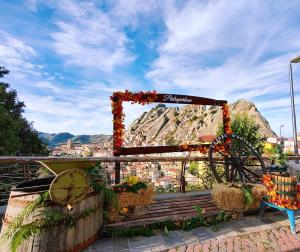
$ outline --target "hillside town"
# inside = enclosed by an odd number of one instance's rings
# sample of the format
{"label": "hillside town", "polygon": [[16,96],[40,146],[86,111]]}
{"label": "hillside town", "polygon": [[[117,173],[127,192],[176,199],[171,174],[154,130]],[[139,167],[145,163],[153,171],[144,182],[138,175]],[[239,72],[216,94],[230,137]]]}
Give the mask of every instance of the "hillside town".
{"label": "hillside town", "polygon": [[67,142],[58,145],[51,149],[51,152],[52,156],[62,156],[83,157],[99,157],[104,156],[111,155],[112,146],[112,142],[107,142],[99,144],[95,143],[82,144],[77,142],[72,142],[71,139],[68,139]]}
{"label": "hillside town", "polygon": [[[151,183],[153,183],[157,191],[175,191],[179,189],[180,183],[182,176],[182,164],[179,162],[160,162],[160,163],[135,162],[133,163],[122,163],[121,168],[121,178],[122,180],[131,175],[146,178]],[[97,157],[112,156],[112,143],[111,141],[100,143],[81,144],[77,142],[72,142],[70,139],[66,142],[58,145],[51,149],[52,156],[84,157]],[[293,154],[294,148],[294,142],[293,138],[277,137],[268,137],[265,143],[273,145],[278,144],[283,147],[283,152],[288,155]],[[188,167],[187,165],[185,175],[185,180],[188,186],[196,186],[203,183],[199,180],[201,179],[188,171]],[[114,183],[115,179],[115,168],[114,163],[105,163],[104,166],[107,179],[109,183]],[[203,135],[198,138],[198,143],[210,144],[216,137],[216,135]],[[188,153],[180,152],[171,153],[155,154],[162,156],[172,156],[177,157],[186,155]],[[205,162],[198,162],[198,165],[206,166]],[[188,155],[203,155],[199,153],[190,153]],[[298,139],[300,143],[300,134],[298,134]],[[300,151],[300,144],[298,143],[298,148]]]}
{"label": "hillside town", "polygon": [[[78,142],[72,142],[70,138],[67,142],[58,145],[50,149],[52,156],[60,156],[83,157],[99,157],[108,156],[112,155],[112,142],[110,141],[99,143],[94,143],[82,144]],[[285,154],[290,155],[294,154],[294,139],[289,137],[290,138],[284,137],[269,137],[266,139],[266,143],[273,144],[277,144],[281,145]],[[206,143],[204,144],[211,143],[216,137],[216,135],[203,135],[198,137],[198,143]],[[298,149],[300,152],[300,133],[297,134],[298,145]],[[169,153],[164,155],[171,155],[175,156],[182,155],[182,153]],[[154,146],[160,145],[159,143],[155,141]],[[136,143],[134,146],[137,147]]]}

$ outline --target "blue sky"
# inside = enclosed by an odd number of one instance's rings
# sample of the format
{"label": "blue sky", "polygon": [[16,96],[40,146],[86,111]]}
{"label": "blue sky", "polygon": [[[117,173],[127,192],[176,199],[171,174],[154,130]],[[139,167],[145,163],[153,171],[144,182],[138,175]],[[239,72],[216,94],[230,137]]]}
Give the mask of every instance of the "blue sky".
{"label": "blue sky", "polygon": [[[129,0],[83,1],[62,0],[58,1],[48,0],[7,1],[0,0],[0,63],[12,72],[5,80],[17,91],[20,98],[27,105],[25,115],[38,130],[51,133],[68,131],[74,134],[112,134],[112,121],[109,97],[113,91],[129,89],[134,91],[145,90],[154,90],[158,92],[187,94],[227,100],[233,102],[241,98],[253,101],[269,122],[274,131],[278,133],[280,124],[284,124],[283,134],[292,135],[288,74],[288,64],[290,59],[300,54],[300,1],[230,1],[193,1],[151,0],[147,1]],[[146,107],[126,104],[127,122],[137,117]],[[300,104],[300,64],[294,66],[297,109]],[[300,113],[298,123],[300,129]]]}

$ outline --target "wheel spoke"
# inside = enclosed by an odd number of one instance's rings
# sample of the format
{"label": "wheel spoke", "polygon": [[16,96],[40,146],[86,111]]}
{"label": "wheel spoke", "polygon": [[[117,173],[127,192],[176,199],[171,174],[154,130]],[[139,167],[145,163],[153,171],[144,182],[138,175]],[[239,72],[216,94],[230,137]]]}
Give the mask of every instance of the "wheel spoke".
{"label": "wheel spoke", "polygon": [[257,172],[252,171],[249,169],[247,169],[247,168],[243,166],[242,168],[247,171],[247,172],[252,174],[253,175],[257,177],[260,177],[260,174],[256,173]]}
{"label": "wheel spoke", "polygon": [[233,157],[238,158],[236,154],[235,155],[235,151],[233,154],[232,150],[229,149],[227,150],[229,154]]}
{"label": "wheel spoke", "polygon": [[251,152],[245,157],[247,158],[243,157],[245,158],[241,158],[241,161],[243,165],[244,165],[247,160],[251,155],[252,153]]}
{"label": "wheel spoke", "polygon": [[242,173],[240,168],[235,169],[237,170],[241,181],[244,183],[245,182],[244,177]]}
{"label": "wheel spoke", "polygon": [[245,172],[242,168],[241,171],[242,173],[245,177],[246,178],[249,180],[251,179]]}
{"label": "wheel spoke", "polygon": [[[226,135],[220,138],[219,142],[213,143],[212,147],[209,151],[209,161],[213,174],[218,182],[220,183],[226,179],[228,181],[234,182],[238,181],[247,182],[259,180],[262,175],[265,171],[264,164],[262,160],[256,151],[253,146],[243,139],[234,135]],[[229,144],[225,143],[223,140],[230,136],[231,140]],[[222,147],[225,147],[225,151],[223,151]]]}
{"label": "wheel spoke", "polygon": [[218,149],[217,152],[226,158],[227,158],[227,155],[226,155],[220,151]]}

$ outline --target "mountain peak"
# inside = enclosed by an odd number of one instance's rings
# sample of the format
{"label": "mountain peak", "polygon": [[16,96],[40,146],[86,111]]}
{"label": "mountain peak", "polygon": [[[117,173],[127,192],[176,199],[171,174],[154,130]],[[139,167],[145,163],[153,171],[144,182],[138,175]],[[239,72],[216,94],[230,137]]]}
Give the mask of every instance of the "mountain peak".
{"label": "mountain peak", "polygon": [[[184,143],[198,143],[198,138],[202,135],[216,135],[219,126],[222,122],[222,115],[221,108],[217,106],[191,105],[186,105],[180,108],[168,107],[163,108],[159,107],[156,107],[145,113],[139,118],[138,118],[130,125],[125,134],[125,140],[130,145],[152,145],[150,144],[170,145]],[[260,125],[260,132],[264,137],[277,136],[272,130],[267,120],[259,112],[253,102],[241,99],[229,105],[230,112],[232,116],[241,113],[246,113]]]}

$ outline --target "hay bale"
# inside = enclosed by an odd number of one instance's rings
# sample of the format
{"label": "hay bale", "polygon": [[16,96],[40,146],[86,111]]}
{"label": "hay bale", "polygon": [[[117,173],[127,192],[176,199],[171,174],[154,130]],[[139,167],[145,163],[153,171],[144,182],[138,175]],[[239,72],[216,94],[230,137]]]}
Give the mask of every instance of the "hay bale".
{"label": "hay bale", "polygon": [[143,206],[150,204],[153,202],[154,192],[154,190],[152,186],[150,186],[146,189],[142,189],[137,192],[138,193],[127,192],[123,192],[118,195],[118,199],[120,207]]}
{"label": "hay bale", "polygon": [[251,188],[251,192],[254,198],[252,205],[246,208],[253,208],[251,209],[258,208],[259,208],[261,202],[263,198],[267,193],[267,188],[263,185],[259,184],[256,184]]}
{"label": "hay bale", "polygon": [[266,187],[262,185],[258,184],[254,184],[252,188],[251,187],[251,192],[254,198],[254,200],[252,204],[248,206],[245,205],[245,198],[244,193],[241,189],[230,184],[219,184],[215,185],[212,191],[212,196],[213,200],[219,208],[227,210],[240,209],[253,209],[258,208],[261,201],[264,195],[266,195],[267,191]]}

